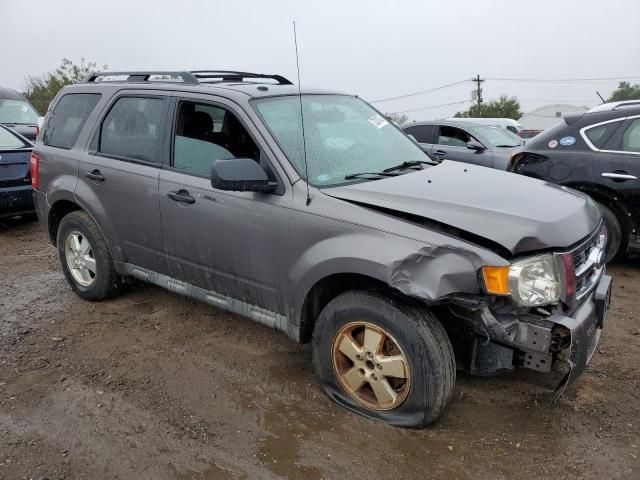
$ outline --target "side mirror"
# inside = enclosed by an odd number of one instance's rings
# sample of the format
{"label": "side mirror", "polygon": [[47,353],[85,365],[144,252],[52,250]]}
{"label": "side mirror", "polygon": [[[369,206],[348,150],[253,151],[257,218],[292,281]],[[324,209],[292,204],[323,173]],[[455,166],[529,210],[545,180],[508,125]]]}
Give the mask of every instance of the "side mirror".
{"label": "side mirror", "polygon": [[270,182],[265,171],[255,160],[248,158],[237,158],[228,160],[216,160],[213,164],[211,172],[211,186],[219,190],[238,191],[249,191],[269,193],[276,190],[278,184]]}
{"label": "side mirror", "polygon": [[475,151],[480,152],[485,150],[485,148],[482,144],[475,140],[470,140],[466,145],[467,148]]}

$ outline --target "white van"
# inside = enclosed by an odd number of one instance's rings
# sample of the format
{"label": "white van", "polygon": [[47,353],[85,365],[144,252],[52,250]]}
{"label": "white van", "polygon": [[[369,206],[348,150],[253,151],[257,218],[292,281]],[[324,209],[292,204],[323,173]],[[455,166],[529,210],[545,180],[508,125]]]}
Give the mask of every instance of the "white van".
{"label": "white van", "polygon": [[516,120],[508,118],[448,118],[447,121],[457,121],[468,122],[491,126],[500,127],[508,130],[516,134],[521,130],[521,126]]}

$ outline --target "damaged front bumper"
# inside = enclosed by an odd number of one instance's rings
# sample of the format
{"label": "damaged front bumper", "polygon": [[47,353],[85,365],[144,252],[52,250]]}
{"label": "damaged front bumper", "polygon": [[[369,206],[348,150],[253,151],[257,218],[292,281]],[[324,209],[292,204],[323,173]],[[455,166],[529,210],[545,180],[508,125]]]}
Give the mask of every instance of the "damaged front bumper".
{"label": "damaged front bumper", "polygon": [[[467,328],[471,326],[473,340],[471,349],[468,343],[455,352],[462,361],[462,367],[472,374],[491,374],[501,370],[509,370],[515,367],[522,367],[543,373],[558,372],[559,378],[553,375],[555,392],[559,395],[563,393],[567,386],[583,373],[595,352],[606,317],[610,301],[612,279],[609,275],[602,274],[594,288],[569,315],[546,312],[540,309],[535,313],[516,314],[507,312],[503,309],[492,309],[486,304],[479,308],[473,308],[472,322],[467,324]],[[456,314],[460,321],[464,315]]]}
{"label": "damaged front bumper", "polygon": [[548,321],[566,328],[570,334],[570,342],[566,358],[569,370],[556,390],[558,396],[562,394],[568,385],[583,373],[595,353],[608,311],[611,295],[612,277],[603,274],[591,297],[581,305],[571,317],[554,314],[549,317]]}

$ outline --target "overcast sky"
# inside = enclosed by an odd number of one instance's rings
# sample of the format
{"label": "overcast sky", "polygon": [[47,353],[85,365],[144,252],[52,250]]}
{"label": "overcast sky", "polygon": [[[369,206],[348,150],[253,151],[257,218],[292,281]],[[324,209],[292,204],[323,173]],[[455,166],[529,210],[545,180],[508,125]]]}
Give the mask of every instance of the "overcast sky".
{"label": "overcast sky", "polygon": [[[534,79],[635,78],[640,83],[640,0],[450,0],[446,1],[319,0],[314,2],[269,0],[173,0],[102,0],[0,0],[0,85],[21,89],[26,75],[38,75],[56,68],[64,56],[78,62],[82,57],[113,69],[232,69],[280,74],[296,79],[292,19],[297,23],[303,85],[360,94],[369,101],[425,90],[468,79],[478,74],[488,79],[484,85],[484,97],[489,100],[503,94],[518,96],[524,112],[550,103],[597,104],[596,89],[605,97],[618,85],[616,81],[552,83],[496,80],[500,78]],[[473,83],[466,82],[454,87],[375,105],[385,112],[396,112],[470,100]],[[444,118],[468,107],[468,103],[409,112],[411,119]]]}

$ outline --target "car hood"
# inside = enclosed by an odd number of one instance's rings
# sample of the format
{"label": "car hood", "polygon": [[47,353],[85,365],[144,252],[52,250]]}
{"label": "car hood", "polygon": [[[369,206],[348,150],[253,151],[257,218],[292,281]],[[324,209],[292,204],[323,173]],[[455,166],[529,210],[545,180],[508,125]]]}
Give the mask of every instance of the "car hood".
{"label": "car hood", "polygon": [[581,193],[562,187],[526,177],[483,167],[449,161],[445,161],[436,166],[416,172],[389,178],[345,186],[323,189],[324,193],[332,197],[375,208],[383,209],[390,214],[396,213],[401,217],[405,214],[416,216],[478,236],[505,248],[514,256],[522,253],[548,249],[561,249],[571,246],[595,230],[600,221],[600,214],[593,201]]}

